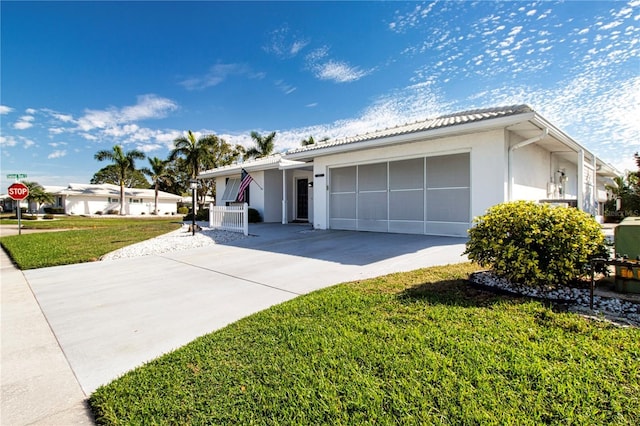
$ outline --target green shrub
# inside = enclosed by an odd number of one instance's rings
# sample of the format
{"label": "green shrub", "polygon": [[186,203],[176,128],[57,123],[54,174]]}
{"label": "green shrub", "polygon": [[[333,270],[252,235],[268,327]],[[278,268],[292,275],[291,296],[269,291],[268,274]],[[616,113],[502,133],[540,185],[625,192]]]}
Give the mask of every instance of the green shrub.
{"label": "green shrub", "polygon": [[262,222],[262,218],[259,211],[253,208],[249,208],[248,211],[248,222],[251,223],[258,223]]}
{"label": "green shrub", "polygon": [[64,207],[44,207],[44,212],[47,214],[65,214],[65,210]]}
{"label": "green shrub", "polygon": [[575,208],[558,207],[530,202],[519,201],[496,205],[490,208],[485,215],[474,219],[474,226],[469,231],[469,238],[465,253],[469,258],[482,266],[492,268],[494,272],[515,282],[531,285],[567,285],[587,272],[588,262],[591,257],[606,256],[607,249],[604,236],[599,225],[593,217]]}
{"label": "green shrub", "polygon": [[43,219],[50,220],[54,219],[54,215],[52,214],[45,214],[43,217]]}
{"label": "green shrub", "polygon": [[177,208],[177,213],[181,215],[184,215],[188,213],[189,212],[189,208],[184,206]]}
{"label": "green shrub", "polygon": [[[209,210],[207,207],[206,209],[202,209],[196,212],[196,221],[208,221],[209,219]],[[192,213],[190,212],[183,217],[183,221],[192,221]]]}

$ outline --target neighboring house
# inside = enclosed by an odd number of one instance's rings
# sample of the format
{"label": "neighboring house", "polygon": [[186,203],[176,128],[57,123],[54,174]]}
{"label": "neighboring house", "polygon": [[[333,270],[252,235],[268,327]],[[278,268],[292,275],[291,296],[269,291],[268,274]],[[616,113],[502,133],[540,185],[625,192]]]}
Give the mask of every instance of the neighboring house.
{"label": "neighboring house", "polygon": [[604,185],[619,173],[526,105],[511,106],[463,112],[365,134],[297,148],[282,154],[202,172],[199,179],[216,179],[218,206],[235,202],[243,168],[254,179],[249,188],[248,203],[260,212],[265,222],[309,221],[317,229],[334,229],[465,236],[474,216],[482,215],[490,206],[510,200],[535,200],[573,205],[596,216],[601,215],[606,196]]}
{"label": "neighboring house", "polygon": [[[72,215],[118,214],[120,207],[120,186],[111,184],[72,184],[67,187],[45,187],[45,190],[54,196],[54,203],[46,206],[64,208],[65,213]],[[152,214],[154,210],[155,189],[125,188],[125,197],[124,212],[128,215],[141,215]],[[176,214],[177,204],[183,197],[160,191],[158,201],[158,215]]]}

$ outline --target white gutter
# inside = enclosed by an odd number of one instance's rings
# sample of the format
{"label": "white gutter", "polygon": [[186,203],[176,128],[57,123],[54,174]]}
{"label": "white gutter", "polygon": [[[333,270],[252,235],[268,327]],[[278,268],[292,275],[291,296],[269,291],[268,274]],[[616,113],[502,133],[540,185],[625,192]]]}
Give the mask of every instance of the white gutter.
{"label": "white gutter", "polygon": [[541,134],[537,136],[531,138],[520,142],[510,147],[508,151],[508,201],[513,201],[513,160],[512,155],[514,151],[523,147],[540,141],[546,137],[549,133],[548,127],[544,127]]}

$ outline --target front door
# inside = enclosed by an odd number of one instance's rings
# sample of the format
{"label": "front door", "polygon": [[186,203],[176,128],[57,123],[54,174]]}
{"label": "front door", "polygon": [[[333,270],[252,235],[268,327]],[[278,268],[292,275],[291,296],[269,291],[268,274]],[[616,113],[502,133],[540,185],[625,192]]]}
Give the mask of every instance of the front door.
{"label": "front door", "polygon": [[297,191],[296,208],[296,220],[308,220],[308,179],[297,179],[296,184]]}

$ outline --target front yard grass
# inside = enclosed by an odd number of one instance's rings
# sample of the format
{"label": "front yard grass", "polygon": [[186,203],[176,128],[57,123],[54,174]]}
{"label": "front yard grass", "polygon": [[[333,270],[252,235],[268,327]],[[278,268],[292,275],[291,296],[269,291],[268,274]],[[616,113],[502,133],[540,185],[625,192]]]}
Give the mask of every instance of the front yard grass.
{"label": "front yard grass", "polygon": [[640,424],[640,330],[591,321],[572,313],[556,312],[541,302],[498,295],[472,288],[465,279],[477,266],[467,264],[431,268],[335,286],[306,295],[256,314],[200,338],[174,352],[161,357],[96,390],[89,402],[99,424],[292,424],[296,425],[387,424]]}
{"label": "front yard grass", "polygon": [[174,218],[77,218],[73,217],[49,221],[23,221],[24,229],[66,229],[60,232],[48,232],[8,236],[0,238],[0,243],[9,254],[21,270],[95,261],[101,256],[114,250],[167,233],[180,227],[180,223]]}

